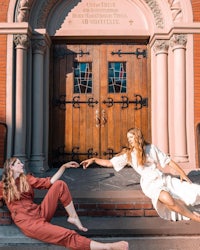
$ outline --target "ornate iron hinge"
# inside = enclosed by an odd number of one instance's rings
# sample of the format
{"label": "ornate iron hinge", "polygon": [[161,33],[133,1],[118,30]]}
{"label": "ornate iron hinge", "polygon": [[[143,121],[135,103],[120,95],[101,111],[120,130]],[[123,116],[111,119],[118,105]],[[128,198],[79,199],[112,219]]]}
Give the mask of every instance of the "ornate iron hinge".
{"label": "ornate iron hinge", "polygon": [[66,95],[61,95],[58,100],[57,98],[54,103],[55,103],[56,106],[59,106],[60,109],[64,110],[66,109],[65,105],[68,104],[72,104],[74,108],[80,108],[80,104],[88,104],[89,107],[94,107],[95,104],[99,104],[97,103],[99,102],[92,97],[87,99],[89,100],[85,101],[80,101],[80,96],[74,96],[72,100],[73,101],[66,101]]}
{"label": "ornate iron hinge", "polygon": [[124,54],[128,55],[131,54],[129,55],[133,54],[137,56],[135,57],[139,58],[140,55],[142,55],[144,59],[145,58],[147,57],[147,51],[145,50],[139,51],[138,47],[135,52],[123,52],[120,50],[118,50],[117,52],[113,52],[115,51],[111,52],[112,55],[119,55],[117,56],[122,57],[120,56]]}
{"label": "ornate iron hinge", "polygon": [[113,152],[115,151],[111,148],[108,148],[106,152],[103,152],[103,155],[106,156],[108,155],[109,157],[109,159],[113,157],[120,152]]}
{"label": "ornate iron hinge", "polygon": [[84,155],[88,157],[86,158],[90,158],[94,156],[98,156],[98,153],[97,152],[93,152],[93,148],[90,148],[86,151],[88,152],[79,152],[79,147],[77,146],[78,147],[73,147],[71,151],[72,152],[65,152],[64,148],[66,147],[64,146],[62,146],[60,147],[56,150],[55,156],[56,154],[56,158],[59,158],[61,156],[66,156],[64,155],[71,156],[72,161],[73,160],[79,160],[79,156],[84,156]]}
{"label": "ornate iron hinge", "polygon": [[105,100],[103,102],[107,107],[111,107],[115,104],[121,104],[121,108],[123,108],[121,109],[128,108],[130,103],[131,105],[132,103],[136,105],[135,110],[138,110],[145,106],[148,107],[148,98],[142,98],[142,96],[138,94],[135,95],[136,99],[134,100],[128,100],[130,99],[126,96],[121,96],[122,101],[114,101],[113,98],[109,97]]}
{"label": "ornate iron hinge", "polygon": [[57,48],[55,49],[54,50],[54,57],[57,58],[62,58],[67,55],[79,55],[81,57],[84,55],[90,55],[90,52],[83,52],[83,50],[78,51],[80,52],[76,52],[63,48]]}

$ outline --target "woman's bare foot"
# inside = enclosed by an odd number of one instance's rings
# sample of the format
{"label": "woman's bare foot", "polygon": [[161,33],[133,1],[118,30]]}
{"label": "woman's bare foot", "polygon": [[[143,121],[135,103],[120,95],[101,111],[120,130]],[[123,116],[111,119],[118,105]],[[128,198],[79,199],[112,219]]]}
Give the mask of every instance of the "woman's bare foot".
{"label": "woman's bare foot", "polygon": [[189,218],[195,221],[200,222],[200,214],[197,212],[196,211],[192,211],[192,216]]}
{"label": "woman's bare foot", "polygon": [[81,222],[78,217],[68,217],[67,221],[72,224],[73,224],[80,230],[84,232],[87,232],[89,230],[87,228],[83,227],[82,223]]}
{"label": "woman's bare foot", "polygon": [[120,242],[108,243],[108,250],[128,250],[129,249],[129,245],[128,242],[124,241],[118,241]]}
{"label": "woman's bare foot", "polygon": [[127,250],[129,249],[129,245],[128,242],[124,241],[120,241],[111,243],[103,243],[95,241],[92,240],[90,244],[90,249],[93,250]]}
{"label": "woman's bare foot", "polygon": [[194,211],[193,210],[193,214],[198,217],[200,217],[200,214],[198,212]]}

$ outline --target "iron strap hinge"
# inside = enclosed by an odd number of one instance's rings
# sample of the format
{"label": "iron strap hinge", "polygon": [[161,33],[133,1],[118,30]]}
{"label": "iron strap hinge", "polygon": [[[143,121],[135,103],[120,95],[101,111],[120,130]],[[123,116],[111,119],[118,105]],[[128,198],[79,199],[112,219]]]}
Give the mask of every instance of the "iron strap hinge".
{"label": "iron strap hinge", "polygon": [[63,58],[64,56],[73,55],[79,55],[81,57],[84,55],[90,55],[90,52],[86,51],[88,52],[84,52],[83,50],[78,51],[80,52],[71,51],[67,49],[61,48],[57,48],[59,49],[55,49],[54,53],[54,57],[57,58]]}
{"label": "iron strap hinge", "polygon": [[126,96],[121,96],[121,101],[115,101],[110,97],[109,97],[105,100],[103,102],[107,107],[111,107],[115,104],[121,104],[121,108],[123,108],[121,109],[128,108],[130,103],[131,105],[132,103],[136,105],[135,110],[138,110],[145,106],[148,107],[148,98],[143,98],[141,95],[137,94],[134,96],[136,97],[135,100],[128,100],[130,99]]}
{"label": "iron strap hinge", "polygon": [[98,156],[98,154],[96,151],[95,153],[93,148],[90,148],[86,151],[88,152],[79,152],[79,147],[77,146],[72,148],[71,152],[67,152],[64,150],[65,146],[60,146],[56,151],[56,156],[58,157],[62,156],[67,155],[72,157],[72,160],[78,159],[80,155],[81,156],[87,156],[87,158],[92,158],[90,157]]}
{"label": "iron strap hinge", "polygon": [[120,50],[119,50],[116,52],[112,51],[111,54],[114,55],[119,55],[117,56],[121,57],[121,55],[132,55],[132,54],[136,55],[136,56],[138,59],[141,54],[143,57],[144,58],[148,57],[147,56],[147,51],[145,50],[139,51],[138,47],[135,52],[123,52]]}
{"label": "iron strap hinge", "polygon": [[66,99],[66,95],[61,95],[60,98],[55,100],[55,104],[57,107],[58,105],[60,109],[64,110],[66,109],[65,106],[67,104],[72,104],[74,108],[80,108],[80,104],[88,104],[89,107],[94,107],[95,104],[99,104],[97,103],[99,102],[92,97],[88,98],[88,100],[86,101],[80,101],[80,96],[74,96],[72,100],[73,101],[67,101]]}

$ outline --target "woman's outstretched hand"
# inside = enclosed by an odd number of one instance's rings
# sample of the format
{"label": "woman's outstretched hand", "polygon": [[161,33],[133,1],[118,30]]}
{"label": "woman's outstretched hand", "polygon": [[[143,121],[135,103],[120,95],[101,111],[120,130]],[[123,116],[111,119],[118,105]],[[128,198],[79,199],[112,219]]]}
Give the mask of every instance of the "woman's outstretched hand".
{"label": "woman's outstretched hand", "polygon": [[69,161],[71,162],[68,162],[62,165],[58,170],[51,178],[50,180],[52,184],[57,180],[60,178],[67,168],[78,168],[80,166],[77,162],[73,161]]}
{"label": "woman's outstretched hand", "polygon": [[68,168],[78,168],[80,166],[77,162],[73,161],[69,161],[71,162],[68,162],[62,165],[67,169]]}
{"label": "woman's outstretched hand", "polygon": [[87,169],[89,166],[90,165],[93,163],[94,163],[94,159],[92,158],[90,159],[88,159],[81,162],[80,165],[84,166],[83,167],[83,169]]}

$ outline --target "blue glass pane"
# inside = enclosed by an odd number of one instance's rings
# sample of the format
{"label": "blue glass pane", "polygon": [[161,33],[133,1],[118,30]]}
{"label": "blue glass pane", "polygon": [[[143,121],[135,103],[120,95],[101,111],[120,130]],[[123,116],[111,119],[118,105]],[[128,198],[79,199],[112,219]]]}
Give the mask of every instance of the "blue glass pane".
{"label": "blue glass pane", "polygon": [[126,62],[109,62],[108,65],[108,92],[111,93],[126,93],[127,82],[126,77]]}
{"label": "blue glass pane", "polygon": [[93,82],[92,81],[92,63],[90,62],[74,62],[74,93],[92,93]]}

